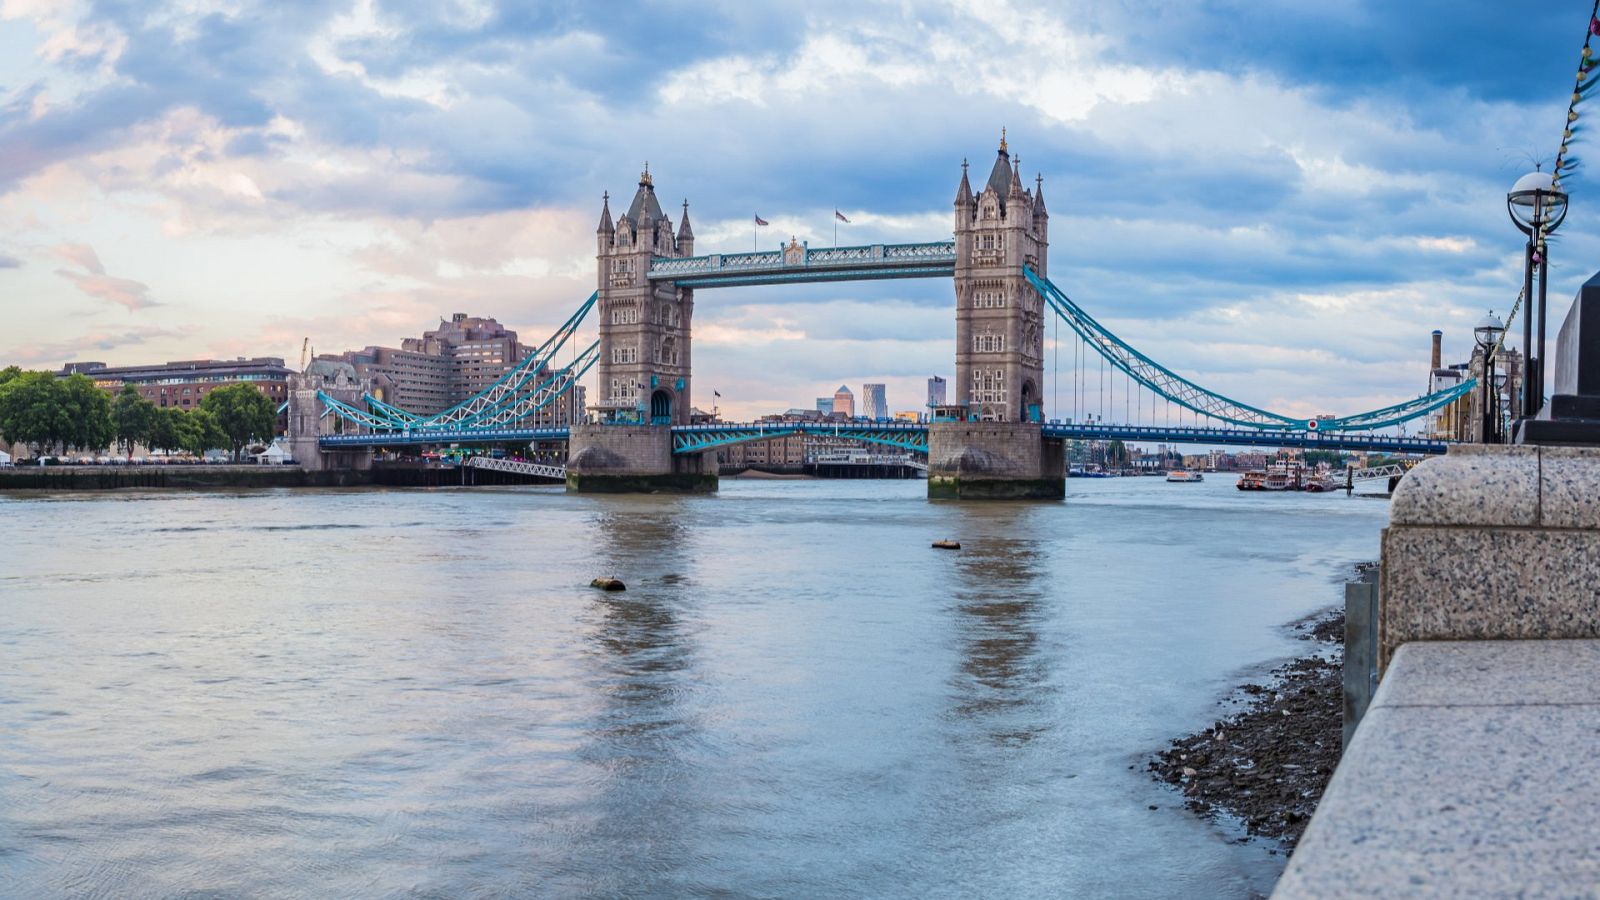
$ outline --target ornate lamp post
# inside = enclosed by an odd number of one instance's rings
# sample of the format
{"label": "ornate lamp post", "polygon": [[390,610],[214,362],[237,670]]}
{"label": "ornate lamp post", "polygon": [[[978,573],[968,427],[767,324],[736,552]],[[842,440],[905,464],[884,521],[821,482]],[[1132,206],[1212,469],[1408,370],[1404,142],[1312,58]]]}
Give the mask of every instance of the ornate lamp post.
{"label": "ornate lamp post", "polygon": [[1480,381],[1482,403],[1480,413],[1480,443],[1498,443],[1498,414],[1496,409],[1498,397],[1495,393],[1494,359],[1495,351],[1505,327],[1501,320],[1490,311],[1474,327],[1475,340],[1482,353],[1483,360]]}
{"label": "ornate lamp post", "polygon": [[[1513,186],[1507,197],[1508,214],[1519,229],[1528,235],[1525,256],[1524,298],[1526,304],[1523,316],[1524,330],[1523,417],[1532,417],[1538,413],[1544,395],[1543,376],[1545,365],[1545,319],[1548,253],[1545,238],[1559,227],[1567,213],[1568,196],[1557,187],[1552,174],[1536,171],[1522,176]],[[1537,344],[1534,335],[1532,300],[1534,267],[1538,265],[1539,285],[1537,312]]]}

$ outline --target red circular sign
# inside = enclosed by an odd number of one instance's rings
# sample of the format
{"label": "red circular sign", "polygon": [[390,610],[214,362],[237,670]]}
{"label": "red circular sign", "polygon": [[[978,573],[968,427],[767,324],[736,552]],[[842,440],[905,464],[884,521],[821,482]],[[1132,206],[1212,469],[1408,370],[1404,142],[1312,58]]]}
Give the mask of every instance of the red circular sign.
{"label": "red circular sign", "polygon": [[1308,420],[1307,426],[1309,431],[1314,431],[1318,430],[1319,426],[1318,421],[1314,419],[1310,419],[1312,420]]}

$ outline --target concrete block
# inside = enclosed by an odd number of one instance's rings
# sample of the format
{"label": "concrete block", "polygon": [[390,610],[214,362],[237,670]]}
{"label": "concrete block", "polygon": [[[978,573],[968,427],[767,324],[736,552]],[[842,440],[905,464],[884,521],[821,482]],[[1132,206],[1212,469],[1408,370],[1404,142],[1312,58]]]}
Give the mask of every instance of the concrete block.
{"label": "concrete block", "polygon": [[1391,524],[1531,526],[1537,523],[1540,484],[1538,447],[1460,445],[1452,448],[1446,456],[1425,460],[1405,476],[1396,489],[1391,504]]}
{"label": "concrete block", "polygon": [[1376,706],[1369,710],[1272,897],[1299,898],[1462,896],[1488,897],[1593,896],[1600,879],[1600,831],[1594,827],[1594,810],[1600,803],[1600,779],[1595,778],[1593,752],[1600,729],[1600,706],[1530,706],[1504,707]]}
{"label": "concrete block", "polygon": [[1407,643],[1396,650],[1389,670],[1370,708],[1409,706],[1476,706],[1562,704],[1590,704],[1600,706],[1600,640],[1498,640],[1494,641],[1439,641]]}

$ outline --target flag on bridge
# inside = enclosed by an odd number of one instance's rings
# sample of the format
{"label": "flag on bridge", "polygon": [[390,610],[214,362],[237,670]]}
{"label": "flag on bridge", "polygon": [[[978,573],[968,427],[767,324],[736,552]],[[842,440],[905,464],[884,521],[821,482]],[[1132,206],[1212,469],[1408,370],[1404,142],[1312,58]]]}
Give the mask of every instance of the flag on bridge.
{"label": "flag on bridge", "polygon": [[754,217],[755,224],[758,226],[766,226],[770,224],[770,223],[764,220],[757,213]]}
{"label": "flag on bridge", "polygon": [[837,220],[848,224],[851,221],[840,212],[836,209],[834,214]]}
{"label": "flag on bridge", "polygon": [[716,398],[720,398],[721,396],[720,392],[718,392],[714,390],[714,397]]}

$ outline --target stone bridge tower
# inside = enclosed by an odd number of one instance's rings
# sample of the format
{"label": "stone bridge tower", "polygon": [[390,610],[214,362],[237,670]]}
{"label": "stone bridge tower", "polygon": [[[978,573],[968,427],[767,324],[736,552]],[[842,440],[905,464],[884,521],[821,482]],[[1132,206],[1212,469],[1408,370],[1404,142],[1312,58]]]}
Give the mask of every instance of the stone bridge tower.
{"label": "stone bridge tower", "polygon": [[613,221],[606,195],[597,234],[600,357],[596,365],[594,423],[573,425],[570,438],[567,482],[569,491],[596,492],[713,491],[717,483],[715,454],[673,456],[670,426],[690,423],[692,290],[667,282],[649,282],[651,259],[693,256],[693,235],[684,201],[682,220],[675,234],[671,219],[662,212],[647,164],[628,210]]}
{"label": "stone bridge tower", "polygon": [[598,402],[593,407],[604,421],[686,425],[690,407],[690,330],[693,308],[693,291],[664,281],[653,285],[647,277],[652,258],[692,256],[693,238],[685,200],[682,221],[675,234],[671,219],[660,209],[647,164],[628,210],[613,223],[606,195],[597,234],[600,357],[596,365]]}
{"label": "stone bridge tower", "polygon": [[1024,266],[1043,276],[1047,274],[1048,218],[1039,177],[1033,190],[1023,189],[1019,161],[1011,158],[1003,132],[996,158],[987,180],[975,195],[964,164],[955,202],[956,371],[954,406],[937,411],[929,432],[929,497],[980,499],[1061,498],[1064,494],[1064,456],[1061,441],[1042,439],[1043,300],[1024,276]]}
{"label": "stone bridge tower", "polygon": [[979,194],[973,194],[965,164],[955,203],[955,284],[957,327],[955,402],[969,408],[969,418],[999,422],[1038,421],[1042,420],[1043,348],[1043,300],[1022,274],[1025,265],[1043,277],[1047,272],[1047,217],[1040,179],[1034,191],[1022,189],[1019,161],[1011,158],[1003,136],[993,167]]}

